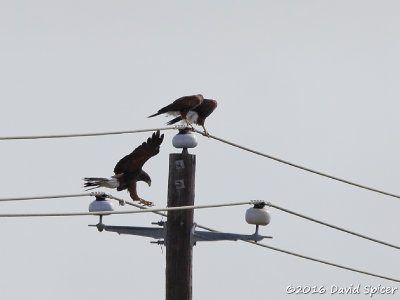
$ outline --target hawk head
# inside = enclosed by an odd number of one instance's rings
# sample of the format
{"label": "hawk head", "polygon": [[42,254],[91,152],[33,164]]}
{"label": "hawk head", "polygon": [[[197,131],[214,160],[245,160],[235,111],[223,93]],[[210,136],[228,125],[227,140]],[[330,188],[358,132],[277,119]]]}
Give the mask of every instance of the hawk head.
{"label": "hawk head", "polygon": [[150,187],[151,185],[151,179],[150,177],[145,171],[141,170],[141,172],[138,177],[137,180],[138,181],[142,181],[146,182]]}

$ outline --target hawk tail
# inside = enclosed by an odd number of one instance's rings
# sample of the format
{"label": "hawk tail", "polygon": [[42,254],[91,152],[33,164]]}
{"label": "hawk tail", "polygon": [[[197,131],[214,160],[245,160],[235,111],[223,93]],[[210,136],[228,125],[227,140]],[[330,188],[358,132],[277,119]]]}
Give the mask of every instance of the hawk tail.
{"label": "hawk tail", "polygon": [[177,109],[173,109],[173,105],[171,104],[169,105],[164,107],[159,110],[158,111],[158,112],[152,115],[148,116],[148,118],[154,117],[162,114],[167,113],[172,109],[173,110],[179,110]]}
{"label": "hawk tail", "polygon": [[177,117],[173,119],[166,123],[167,125],[171,125],[176,123],[183,120],[182,119],[179,115],[179,117]]}
{"label": "hawk tail", "polygon": [[149,118],[157,116],[161,114],[162,113],[158,112],[154,114],[147,117]]}
{"label": "hawk tail", "polygon": [[117,179],[116,178],[112,178],[108,179],[109,178],[91,177],[86,177],[88,178],[84,178],[85,183],[84,184],[84,188],[85,186],[86,190],[89,190],[101,187],[112,188],[117,188],[119,185],[119,183]]}

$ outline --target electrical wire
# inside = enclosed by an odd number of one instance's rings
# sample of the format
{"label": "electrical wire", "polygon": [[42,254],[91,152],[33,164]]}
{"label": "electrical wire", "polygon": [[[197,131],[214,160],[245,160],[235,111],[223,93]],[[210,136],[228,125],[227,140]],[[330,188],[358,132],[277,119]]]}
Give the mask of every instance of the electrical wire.
{"label": "electrical wire", "polygon": [[[320,263],[334,267],[354,272],[370,276],[387,280],[395,282],[400,282],[400,279],[398,279],[381,275],[365,271],[352,268],[322,260],[303,255],[286,250],[281,249],[257,242],[242,240],[239,241],[248,243],[275,251],[283,253],[308,260]],[[197,224],[197,228],[198,227],[211,232],[221,232],[212,228]],[[146,207],[138,205],[132,202],[125,201],[126,204],[145,209]],[[154,212],[160,215],[167,217],[167,215],[158,212]],[[114,200],[122,200],[118,198]]]}
{"label": "electrical wire", "polygon": [[347,233],[365,239],[384,245],[388,246],[393,248],[400,249],[400,247],[386,242],[375,239],[371,237],[354,232],[334,225],[318,220],[290,210],[281,207],[268,202],[267,205],[274,208],[290,214],[294,215],[298,217],[303,218],[316,223]]}
{"label": "electrical wire", "polygon": [[71,198],[75,197],[94,196],[97,194],[95,193],[85,193],[81,194],[76,194],[60,195],[40,196],[25,197],[11,198],[0,198],[0,202],[5,201],[16,201],[33,200],[48,199],[63,198],[67,198],[71,197]]}
{"label": "electrical wire", "polygon": [[260,247],[262,247],[267,248],[276,251],[280,252],[294,256],[312,261],[317,262],[335,267],[358,273],[384,279],[395,282],[400,282],[400,279],[396,279],[394,278],[381,275],[356,269],[337,264],[318,259],[310,257],[296,253],[289,251],[270,246],[265,244],[253,242],[254,241],[243,241]]}
{"label": "electrical wire", "polygon": [[[349,234],[374,242],[387,246],[397,249],[400,249],[400,247],[390,243],[378,240],[374,238],[354,232],[334,225],[315,219],[293,211],[273,204],[269,202],[265,202],[267,206],[277,209],[282,211],[296,216],[302,218],[309,220],[309,221],[317,223]],[[138,208],[144,209],[147,207],[139,205],[132,202],[125,201],[119,198],[112,196],[107,197],[116,200],[118,200],[120,203],[124,201],[126,204],[137,207]],[[212,228],[202,227],[199,225],[197,226],[207,230],[212,231],[214,231],[210,229]],[[159,214],[166,217],[168,216],[165,214]],[[255,203],[252,200],[251,203]],[[255,200],[258,201],[260,200]]]}
{"label": "electrical wire", "polygon": [[[162,211],[223,207],[237,205],[251,204],[251,202],[242,202],[238,203],[232,203],[215,205],[195,206],[172,207],[159,209],[151,209],[143,207],[139,205],[137,207],[145,209],[141,211],[118,211],[106,212],[62,213],[28,214],[0,214],[0,217],[33,217],[56,216],[83,216],[94,215],[129,214],[149,212],[156,213],[163,216],[166,216]],[[208,137],[232,146],[276,161],[290,166],[344,183],[385,195],[397,198],[400,198],[400,195],[387,192],[343,179],[296,164],[272,156],[231,142],[215,136],[209,135]],[[11,140],[34,139],[80,137],[93,136],[112,135],[145,132],[160,130],[165,130],[178,129],[178,126],[160,128],[125,131],[76,134],[51,135],[35,136],[24,136],[0,137],[0,140]],[[400,280],[393,278],[351,268],[306,256],[260,243],[249,241],[243,241],[248,243],[305,259],[321,263],[343,269],[375,277],[384,279],[396,282],[400,282]],[[294,212],[271,204],[270,206],[283,211],[335,229],[339,230],[379,243],[398,249],[400,247],[365,236],[335,226]],[[70,197],[90,196],[92,194],[78,194],[74,195],[68,195],[48,196],[36,197],[14,198],[6,198],[0,199],[0,201],[28,200],[37,199],[61,198]],[[217,232],[219,231],[200,225],[196,226],[209,231]],[[203,132],[196,130],[194,131],[205,136]],[[125,201],[125,203],[136,206],[135,204]],[[111,198],[118,200],[114,197]]]}
{"label": "electrical wire", "polygon": [[146,213],[153,212],[170,211],[185,210],[198,209],[213,208],[233,206],[236,206],[250,204],[252,203],[248,201],[247,202],[227,203],[218,204],[210,205],[186,206],[175,207],[157,208],[154,209],[150,208],[139,210],[112,211],[83,212],[59,213],[31,213],[9,214],[0,214],[0,218],[26,217],[56,217],[79,216],[102,215],[130,214]]}
{"label": "electrical wire", "polygon": [[49,135],[27,136],[16,136],[4,137],[0,137],[0,140],[17,140],[38,139],[47,139],[58,138],[81,137],[100,136],[109,135],[130,134],[132,133],[151,132],[159,130],[161,131],[165,130],[178,129],[182,127],[178,125],[178,126],[149,129],[134,130],[124,131],[106,132],[92,133],[85,133],[69,134]]}
{"label": "electrical wire", "polygon": [[[267,158],[299,169],[337,181],[371,191],[382,194],[388,196],[398,198],[400,199],[400,195],[388,192],[367,186],[363,185],[315,170],[281,159],[243,146],[212,135],[205,135],[204,132],[197,130],[193,130],[195,132],[224,143],[232,146]],[[29,136],[20,136],[0,137],[0,140],[12,140],[35,139],[64,138],[75,137],[101,136],[106,135],[128,134],[132,133],[147,132],[159,130],[166,130],[179,129],[184,128],[180,125],[177,126],[149,129],[110,132],[88,133],[69,134],[53,135]]]}
{"label": "electrical wire", "polygon": [[[224,143],[243,150],[253,153],[257,155],[265,157],[269,159],[274,160],[281,163],[318,175],[329,178],[333,180],[337,181],[364,189],[378,193],[388,196],[398,198],[400,199],[400,195],[388,192],[374,188],[363,185],[337,177],[318,171],[287,161],[283,160],[267,154],[245,147],[223,139],[212,135],[208,135],[208,137]],[[196,132],[205,136],[207,136],[202,132],[197,130],[193,130]]]}
{"label": "electrical wire", "polygon": [[[29,197],[7,198],[0,198],[0,202],[5,201],[37,200],[42,199],[65,198],[73,197],[96,196],[103,196],[107,198],[112,199],[119,201],[120,205],[126,204],[142,209],[147,209],[147,212],[154,212],[167,211],[167,209],[162,209],[155,211],[149,211],[148,207],[139,205],[132,202],[126,201],[120,198],[109,195],[103,192],[90,192],[92,193],[76,194],[61,195],[39,196]],[[267,206],[271,207],[296,216],[340,231],[365,239],[387,246],[397,249],[400,249],[400,247],[390,243],[378,240],[374,238],[351,231],[316,219],[293,211],[268,202],[265,202]],[[228,205],[224,204],[214,204],[216,205],[200,206],[192,207],[188,206],[188,207],[184,209],[192,209],[218,207],[228,206]],[[253,200],[249,202],[241,202],[235,203],[238,205],[250,204],[256,201],[260,202],[261,200]],[[85,214],[78,214],[80,215],[96,215],[96,213]],[[66,215],[68,216],[72,216],[75,214],[73,213]],[[50,216],[48,215],[35,215],[33,216]],[[234,203],[230,203],[229,206],[232,206],[236,204]],[[62,214],[57,214],[53,216],[62,216]],[[30,215],[22,215],[28,217]],[[23,217],[21,215],[18,217]]]}
{"label": "electrical wire", "polygon": [[[124,211],[114,211],[92,212],[57,213],[39,213],[17,214],[0,214],[0,218],[17,217],[34,217],[81,216],[102,215],[125,214],[148,213],[155,213],[166,217],[167,215],[161,212],[166,211],[170,211],[194,209],[211,208],[233,206],[251,204],[255,201],[231,203],[226,203],[211,205],[189,206],[173,207],[153,209],[138,204],[105,194],[100,192],[100,193],[75,194],[71,195],[42,196],[38,197],[14,198],[8,198],[7,201],[12,201],[9,199],[20,200],[43,199],[87,196],[91,196],[96,195],[100,196],[104,195],[109,198],[119,201],[121,203],[127,204],[141,209],[142,210]],[[363,274],[396,282],[400,282],[400,280],[397,279],[368,272],[317,259],[285,250],[270,246],[265,244],[242,240],[241,241],[287,254],[309,260],[321,263],[335,267]],[[316,220],[293,212],[268,203],[269,206],[303,217],[313,221],[317,221]],[[197,227],[213,232],[220,232],[212,228],[197,224]],[[327,225],[324,222],[318,221],[319,224]],[[334,228],[340,230],[337,226],[331,226]]]}

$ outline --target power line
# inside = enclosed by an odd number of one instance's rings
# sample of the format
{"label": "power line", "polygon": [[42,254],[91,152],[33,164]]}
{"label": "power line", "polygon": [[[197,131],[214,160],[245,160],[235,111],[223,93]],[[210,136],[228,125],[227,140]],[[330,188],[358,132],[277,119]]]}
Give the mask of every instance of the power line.
{"label": "power line", "polygon": [[250,204],[253,202],[247,201],[248,202],[227,203],[207,205],[187,206],[174,207],[160,208],[154,208],[156,209],[149,208],[141,210],[112,211],[87,212],[82,212],[60,213],[33,213],[11,214],[0,214],[0,218],[26,217],[60,217],[79,216],[102,215],[130,214],[146,213],[153,212],[170,211],[185,210],[198,209],[213,208],[233,206],[236,206]]}
{"label": "power line", "polygon": [[[81,216],[105,214],[122,214],[145,213],[150,212],[165,215],[159,212],[174,210],[208,208],[230,206],[236,205],[251,204],[251,202],[242,202],[240,203],[220,204],[216,205],[176,207],[157,209],[151,209],[147,208],[142,211],[124,211],[81,213],[59,213],[37,214],[0,214],[0,217],[27,217],[62,216]],[[301,166],[251,149],[228,141],[211,135],[209,137],[219,141],[246,151],[283,163],[296,168],[322,176],[354,186],[396,198],[400,198],[400,196],[380,190],[359,184],[330,175]],[[79,137],[92,136],[109,135],[133,133],[163,130],[177,129],[178,126],[161,128],[127,131],[94,133],[78,134],[35,136],[0,137],[0,140],[40,139],[45,138],[56,138]],[[299,254],[263,244],[249,241],[244,241],[252,244],[305,259],[321,263],[359,273],[392,281],[396,282],[400,282],[400,280],[372,273],[355,269],[321,260]],[[364,236],[355,233],[326,223],[282,208],[271,204],[270,206],[323,225],[327,226],[377,242],[393,247],[393,245]],[[17,198],[10,198],[0,199],[0,201],[26,200],[56,198],[87,196],[92,194],[79,194],[75,195],[60,195],[56,197],[53,196]],[[211,231],[217,232],[219,231],[200,225],[198,227]],[[194,131],[203,135],[205,134],[195,129]],[[114,197],[111,198],[118,200]]]}
{"label": "power line", "polygon": [[59,138],[80,137],[99,136],[110,135],[129,134],[133,133],[150,132],[161,130],[161,131],[166,130],[177,129],[181,127],[179,126],[171,126],[173,127],[168,127],[149,129],[134,130],[124,131],[106,132],[92,133],[85,133],[69,134],[49,135],[27,136],[16,136],[4,137],[0,137],[0,140],[16,140],[37,139],[44,139]]}
{"label": "power line", "polygon": [[[397,249],[400,249],[400,247],[390,243],[378,240],[374,238],[351,231],[316,219],[293,211],[268,202],[266,202],[267,205],[274,208],[282,211],[296,216],[343,232],[387,246]],[[46,199],[78,197],[91,196],[100,196],[104,195],[105,197],[119,201],[120,205],[127,204],[141,209],[146,208],[148,209],[148,207],[143,206],[133,203],[128,202],[120,198],[115,197],[102,192],[90,192],[92,193],[76,194],[61,195],[39,196],[28,197],[6,198],[0,198],[0,202],[5,201],[12,201],[33,200]],[[236,203],[230,203],[229,205],[223,204],[219,204],[204,206],[198,206],[193,209],[202,208],[210,208],[215,207],[232,206]],[[40,215],[34,214],[36,215],[22,215],[26,217],[43,216],[51,216],[47,214],[45,215]],[[238,202],[237,205],[251,204],[253,201],[248,202]],[[146,211],[149,212],[155,212],[166,211],[164,208],[156,211]],[[90,214],[81,213],[78,215],[96,215],[96,213]],[[71,213],[64,216],[74,216],[76,213]],[[61,213],[53,216],[63,216],[63,214]],[[189,205],[186,209],[192,209]],[[23,217],[20,214],[19,217]]]}
{"label": "power line", "polygon": [[300,217],[319,224],[338,230],[365,239],[384,245],[388,246],[393,248],[400,249],[400,247],[386,242],[382,241],[357,233],[325,222],[309,217],[304,215],[278,206],[267,202],[267,205],[287,213]]}
{"label": "power line", "polygon": [[[378,193],[388,196],[398,198],[400,199],[400,195],[388,192],[367,186],[363,185],[315,170],[269,155],[237,144],[215,136],[209,135],[208,137],[232,146],[276,161],[314,174],[329,178],[333,180],[337,181],[358,187],[364,189]],[[176,126],[159,128],[138,130],[122,131],[109,132],[69,134],[53,135],[29,136],[22,136],[0,137],[0,140],[11,140],[34,139],[61,138],[76,137],[99,136],[106,135],[129,134],[131,133],[148,132],[159,130],[166,130],[179,129],[183,126],[178,125]],[[193,130],[196,132],[205,136],[207,136],[204,133],[198,130]]]}
{"label": "power line", "polygon": [[[266,205],[271,207],[282,211],[308,220],[340,231],[371,241],[377,243],[397,249],[400,249],[400,247],[390,243],[378,240],[374,238],[354,232],[334,225],[316,219],[293,211],[273,204],[269,202],[266,202]],[[138,208],[144,209],[147,207],[132,203],[134,202],[125,201],[119,198],[112,196],[107,197],[116,200],[120,202],[124,202],[129,205],[134,206]],[[214,231],[210,228],[199,225],[196,226],[206,230]],[[167,214],[157,213],[160,215],[167,217]],[[253,201],[250,202],[253,203]]]}
{"label": "power line", "polygon": [[[247,202],[227,203],[211,205],[192,206],[172,207],[167,208],[153,209],[143,206],[112,196],[107,195],[107,197],[132,206],[142,209],[143,210],[125,211],[93,212],[58,213],[23,214],[0,214],[0,218],[15,217],[41,217],[74,216],[107,215],[116,214],[123,214],[150,213],[155,213],[166,217],[167,215],[161,212],[164,211],[181,210],[194,209],[211,208],[244,205],[254,203],[253,201]],[[339,268],[367,275],[392,281],[396,282],[400,282],[400,280],[389,277],[376,274],[340,265],[317,259],[267,245],[264,244],[241,240],[244,242],[252,243],[251,244],[287,254],[328,265]],[[93,196],[93,192],[88,194],[62,195],[51,196],[29,197],[31,199],[42,199],[57,198],[87,196]],[[197,224],[197,227],[214,232],[220,232],[212,228]],[[268,205],[283,211],[295,214],[300,216],[300,214],[295,213],[277,206],[270,204]],[[27,200],[28,198],[10,198],[8,199]],[[325,223],[319,221],[317,222],[325,225]],[[311,218],[305,217],[308,219],[313,219]],[[103,193],[97,193],[98,195]]]}
{"label": "power line", "polygon": [[[310,257],[289,251],[281,249],[264,244],[250,241],[240,240],[240,241],[249,243],[258,246],[266,248],[283,253],[301,258],[312,261],[328,265],[334,267],[370,276],[396,282],[400,282],[400,279],[397,279],[377,274],[356,269],[337,264],[322,260]],[[208,231],[215,232],[221,232],[212,228],[197,224],[197,227],[201,228]],[[126,204],[145,209],[145,207],[136,204],[128,201],[125,201]],[[158,212],[154,212],[160,215],[167,217],[167,215]],[[113,197],[116,200],[121,201],[121,199]]]}
{"label": "power line", "polygon": [[258,243],[250,241],[244,241],[252,244],[258,246],[266,248],[287,254],[305,259],[312,261],[318,262],[324,264],[343,269],[350,271],[359,273],[371,276],[388,280],[396,282],[400,282],[400,279],[397,279],[373,273],[360,270],[333,263],[318,259],[310,257],[296,253],[289,251],[270,246],[266,245],[267,244]]}
{"label": "power line", "polygon": [[[122,205],[129,204],[127,205],[133,206],[137,208],[144,209],[148,209],[148,207],[146,206],[137,204],[133,202],[127,201],[123,199],[110,195],[107,195],[107,198],[116,200]],[[167,217],[167,215],[163,213],[159,212],[152,212],[154,213],[163,216]],[[144,200],[143,198],[142,200]]]}
{"label": "power line", "polygon": [[[398,198],[400,199],[400,195],[387,192],[377,189],[363,185],[337,177],[321,172],[287,161],[283,160],[261,152],[245,147],[223,139],[215,136],[209,135],[208,137],[240,149],[262,156],[293,167],[325,177],[344,183],[358,187],[364,189],[378,193],[388,196]],[[197,130],[193,130],[196,132],[205,136],[207,136],[202,132]]]}
{"label": "power line", "polygon": [[86,196],[94,196],[97,194],[95,193],[85,193],[81,194],[76,194],[60,195],[40,196],[25,197],[9,198],[0,198],[0,202],[5,201],[15,201],[34,200],[46,199],[65,198],[83,197]]}

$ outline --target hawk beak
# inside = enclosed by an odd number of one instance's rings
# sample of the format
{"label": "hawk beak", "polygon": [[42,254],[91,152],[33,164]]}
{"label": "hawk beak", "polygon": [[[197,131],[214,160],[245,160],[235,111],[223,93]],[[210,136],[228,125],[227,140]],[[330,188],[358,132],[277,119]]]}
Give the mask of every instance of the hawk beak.
{"label": "hawk beak", "polygon": [[151,186],[151,181],[146,181],[149,187]]}

